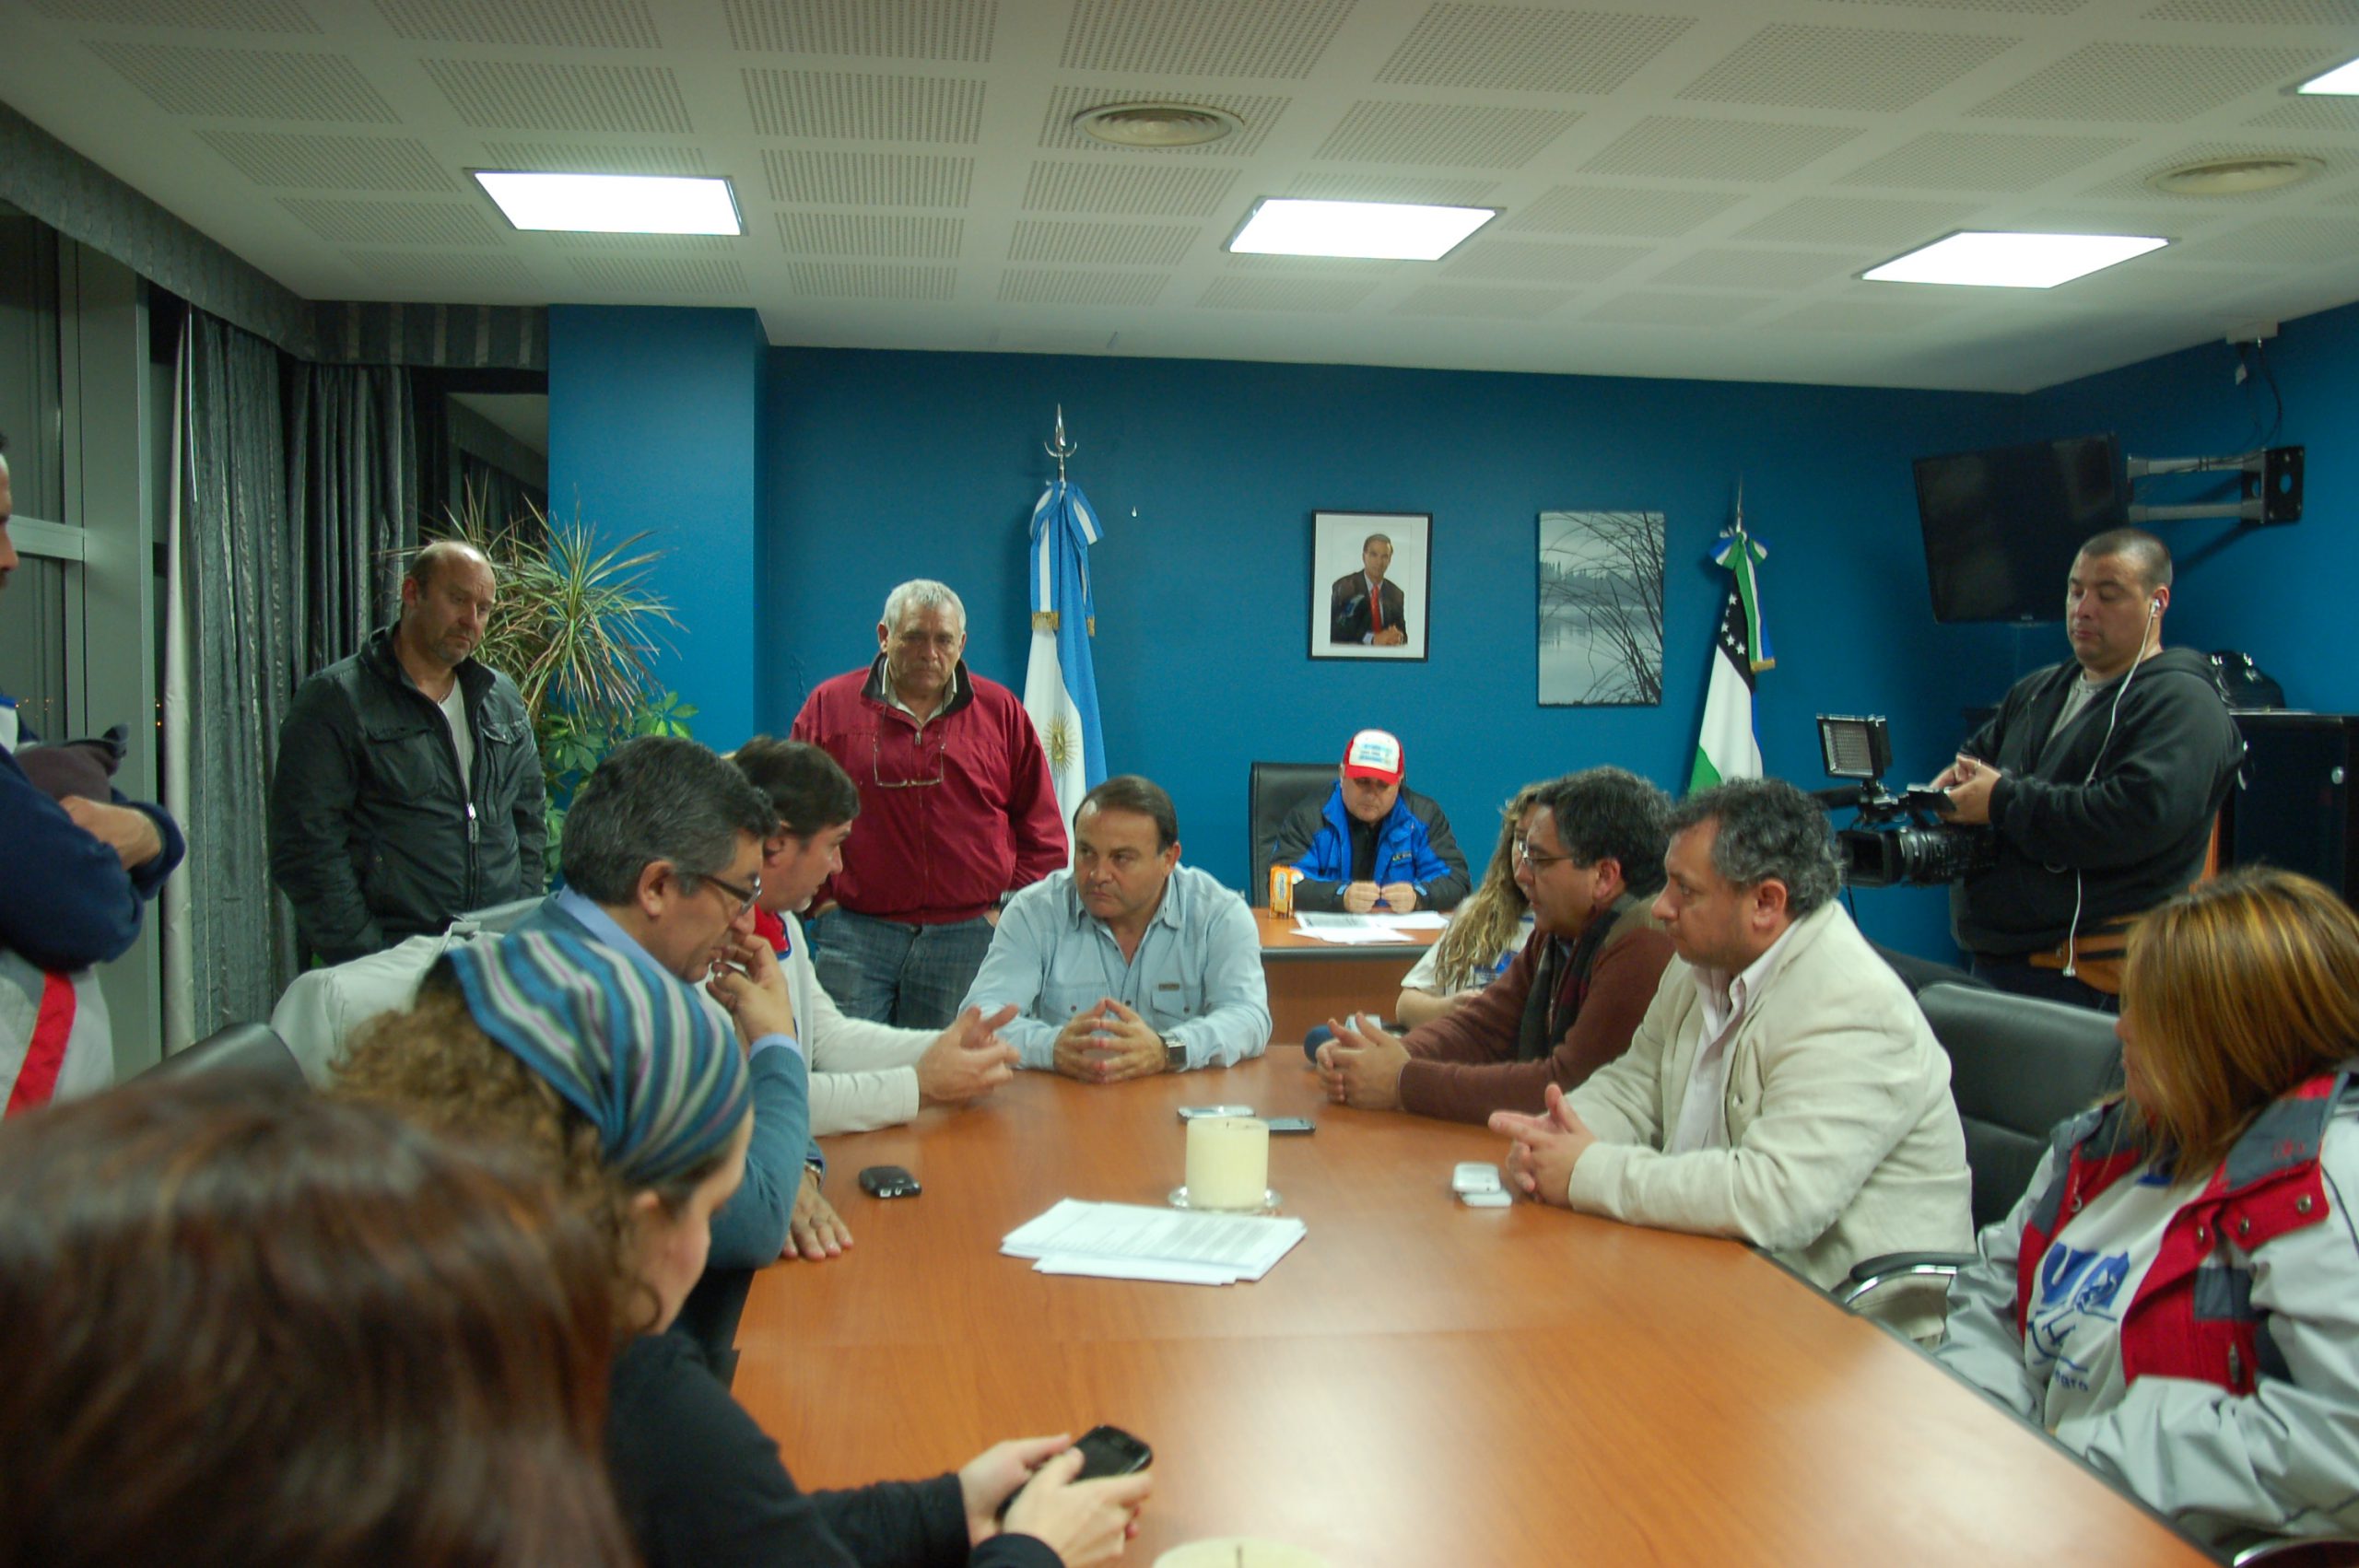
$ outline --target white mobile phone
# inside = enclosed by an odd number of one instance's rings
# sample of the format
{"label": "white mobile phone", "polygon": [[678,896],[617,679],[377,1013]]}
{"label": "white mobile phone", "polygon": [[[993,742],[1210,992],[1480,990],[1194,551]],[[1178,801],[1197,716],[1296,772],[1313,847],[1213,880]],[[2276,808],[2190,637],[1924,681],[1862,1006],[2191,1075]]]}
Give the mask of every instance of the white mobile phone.
{"label": "white mobile phone", "polygon": [[1452,1190],[1460,1195],[1501,1192],[1503,1188],[1500,1171],[1496,1165],[1479,1162],[1468,1162],[1456,1164],[1452,1180]]}
{"label": "white mobile phone", "polygon": [[1252,1106],[1242,1105],[1213,1105],[1180,1107],[1178,1117],[1184,1121],[1203,1117],[1251,1117],[1254,1113]]}
{"label": "white mobile phone", "polygon": [[1511,1195],[1502,1190],[1460,1192],[1458,1196],[1461,1203],[1469,1208],[1489,1209],[1510,1207],[1514,1200]]}

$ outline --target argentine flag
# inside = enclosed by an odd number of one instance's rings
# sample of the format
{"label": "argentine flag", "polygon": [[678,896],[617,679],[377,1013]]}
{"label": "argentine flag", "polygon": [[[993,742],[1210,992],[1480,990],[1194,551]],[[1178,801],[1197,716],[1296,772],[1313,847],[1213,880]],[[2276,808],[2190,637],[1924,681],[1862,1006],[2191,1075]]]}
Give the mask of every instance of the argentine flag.
{"label": "argentine flag", "polygon": [[1062,815],[1069,824],[1083,796],[1107,776],[1090,638],[1094,636],[1094,607],[1087,567],[1087,549],[1101,536],[1095,512],[1077,487],[1061,478],[1050,482],[1034,509],[1030,526],[1030,595],[1032,637],[1023,702],[1039,734]]}

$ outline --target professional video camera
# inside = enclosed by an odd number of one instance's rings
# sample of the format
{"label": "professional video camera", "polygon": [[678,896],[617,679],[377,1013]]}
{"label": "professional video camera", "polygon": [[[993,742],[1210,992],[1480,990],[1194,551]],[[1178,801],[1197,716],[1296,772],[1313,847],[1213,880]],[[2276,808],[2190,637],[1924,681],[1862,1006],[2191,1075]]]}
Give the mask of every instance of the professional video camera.
{"label": "professional video camera", "polygon": [[1997,842],[1988,829],[1960,826],[1939,820],[1946,793],[1925,786],[1912,786],[1895,796],[1881,783],[1881,774],[1892,766],[1889,730],[1886,719],[1822,715],[1816,718],[1826,774],[1858,782],[1813,791],[1813,799],[1827,808],[1857,807],[1858,822],[1836,833],[1845,880],[1851,886],[1935,885],[1955,881],[1995,863]]}

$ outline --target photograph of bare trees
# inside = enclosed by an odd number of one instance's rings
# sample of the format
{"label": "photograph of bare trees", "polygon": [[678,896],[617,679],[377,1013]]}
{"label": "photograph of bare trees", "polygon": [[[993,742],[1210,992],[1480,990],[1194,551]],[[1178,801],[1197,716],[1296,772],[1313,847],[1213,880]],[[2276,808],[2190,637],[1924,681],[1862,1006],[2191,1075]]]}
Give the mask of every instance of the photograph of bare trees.
{"label": "photograph of bare trees", "polygon": [[1538,525],[1538,702],[1543,706],[1655,705],[1661,699],[1663,587],[1665,518],[1660,511],[1555,512],[1541,513]]}

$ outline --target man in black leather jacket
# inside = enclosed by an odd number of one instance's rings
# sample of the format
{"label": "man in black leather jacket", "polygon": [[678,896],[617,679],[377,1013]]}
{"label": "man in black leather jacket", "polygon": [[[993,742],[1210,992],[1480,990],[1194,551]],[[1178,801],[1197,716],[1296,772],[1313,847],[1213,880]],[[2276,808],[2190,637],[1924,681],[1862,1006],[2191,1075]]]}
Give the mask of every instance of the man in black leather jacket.
{"label": "man in black leather jacket", "polygon": [[544,893],[544,778],[527,713],[514,681],[472,658],[495,599],[493,569],[478,551],[456,541],[440,541],[418,552],[403,584],[400,620],[374,633],[359,652],[312,675],[299,691],[281,732],[270,802],[269,837],[273,877],[295,907],[301,942],[329,964],[361,957],[417,934],[439,932],[459,913]]}
{"label": "man in black leather jacket", "polygon": [[2127,527],[2098,534],[2083,544],[2068,579],[2066,624],[2076,659],[2025,676],[1934,783],[1949,791],[1954,822],[1995,831],[1997,860],[1952,886],[1953,932],[1978,975],[2007,990],[2103,1008],[2111,1005],[2125,920],[2182,890],[2202,873],[2212,822],[2243,759],[2244,745],[2202,654],[2161,647],[2162,620],[2171,599],[2170,553],[2151,534]]}

